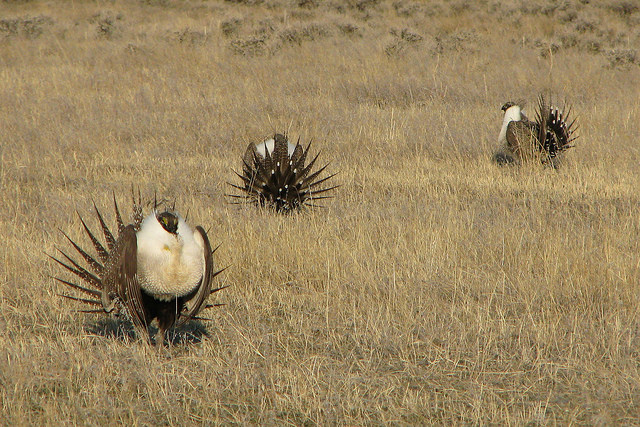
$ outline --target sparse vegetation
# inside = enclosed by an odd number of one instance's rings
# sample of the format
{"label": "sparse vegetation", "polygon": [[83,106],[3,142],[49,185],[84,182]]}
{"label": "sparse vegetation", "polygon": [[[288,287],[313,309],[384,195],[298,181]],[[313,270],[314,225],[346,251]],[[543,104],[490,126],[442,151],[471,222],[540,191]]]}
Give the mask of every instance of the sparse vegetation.
{"label": "sparse vegetation", "polygon": [[[283,0],[88,2],[33,1],[0,3],[0,239],[0,422],[4,424],[233,424],[640,424],[639,164],[640,11],[633,1],[429,1],[392,0],[314,1]],[[175,331],[175,345],[159,353],[135,341],[106,318],[74,313],[78,306],[57,296],[63,289],[49,276],[62,274],[46,255],[65,243],[58,229],[87,244],[75,213],[110,204],[112,191],[126,195],[134,183],[144,193],[175,199],[192,221],[206,227],[220,268],[230,265],[218,284],[231,286],[215,300],[227,304],[211,313],[212,319]],[[247,145],[282,130],[313,143],[341,186],[325,208],[287,216],[225,202],[224,195]],[[580,138],[559,171],[537,167],[499,168],[491,162],[502,120],[500,108],[508,99],[534,99],[540,92],[569,101],[580,118]]]}

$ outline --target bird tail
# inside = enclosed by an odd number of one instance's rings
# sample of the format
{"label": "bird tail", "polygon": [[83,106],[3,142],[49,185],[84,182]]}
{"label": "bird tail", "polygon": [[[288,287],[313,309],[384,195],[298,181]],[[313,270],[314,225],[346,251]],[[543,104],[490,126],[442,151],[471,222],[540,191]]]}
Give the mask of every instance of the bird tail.
{"label": "bird tail", "polygon": [[279,212],[290,212],[301,208],[305,205],[313,206],[314,201],[331,197],[326,194],[338,186],[326,186],[327,181],[332,178],[335,174],[320,178],[320,174],[324,171],[328,164],[312,172],[314,166],[318,158],[319,153],[306,165],[311,142],[304,149],[298,140],[292,153],[289,154],[289,140],[285,135],[277,134],[273,137],[274,141],[273,153],[266,150],[264,157],[257,152],[255,144],[250,143],[243,158],[242,174],[236,173],[242,181],[242,185],[229,184],[235,188],[241,190],[244,194],[228,196],[238,199],[250,200],[259,206],[268,206]]}
{"label": "bird tail", "polygon": [[540,95],[538,101],[538,110],[536,116],[536,120],[539,125],[539,137],[538,139],[541,143],[541,148],[551,160],[561,153],[573,147],[573,143],[578,137],[576,133],[578,127],[576,124],[576,118],[571,119],[571,108],[565,104],[562,108],[555,107],[547,102],[543,95]]}
{"label": "bird tail", "polygon": [[[102,306],[102,310],[94,310],[90,312],[111,312],[114,307],[114,291],[111,287],[107,278],[109,268],[117,243],[117,239],[107,225],[102,214],[94,202],[94,208],[102,233],[105,243],[101,242],[94,232],[88,227],[85,221],[78,212],[78,216],[85,232],[92,244],[95,255],[90,254],[88,250],[82,247],[62,230],[60,231],[75,250],[76,256],[69,255],[60,248],[56,248],[59,253],[58,257],[49,255],[50,258],[77,277],[77,281],[71,281],[56,277],[52,277],[57,281],[92,298],[90,299],[66,295],[60,295],[65,298],[93,306]],[[125,228],[114,194],[113,199],[118,235]],[[137,201],[133,196],[134,222],[141,223],[136,219],[141,216],[142,209],[139,192]],[[83,264],[80,259],[84,260]]]}

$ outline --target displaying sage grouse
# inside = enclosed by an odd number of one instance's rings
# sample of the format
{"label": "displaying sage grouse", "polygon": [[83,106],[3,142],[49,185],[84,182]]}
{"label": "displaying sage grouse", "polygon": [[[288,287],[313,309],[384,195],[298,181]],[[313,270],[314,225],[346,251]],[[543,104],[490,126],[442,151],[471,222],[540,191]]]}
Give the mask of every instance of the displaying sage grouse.
{"label": "displaying sage grouse", "polygon": [[221,271],[214,272],[213,254],[207,234],[200,225],[192,229],[181,216],[171,210],[159,213],[154,202],[154,209],[147,217],[143,218],[140,196],[133,200],[133,223],[128,225],[123,223],[114,194],[114,204],[117,227],[117,237],[111,232],[99,210],[94,206],[106,243],[106,247],[99,240],[80,216],[80,220],[98,256],[92,256],[65,233],[64,235],[88,266],[86,267],[58,248],[63,260],[53,257],[55,261],[78,277],[84,284],[76,283],[59,278],[54,279],[91,297],[87,299],[63,294],[66,298],[87,304],[94,308],[80,311],[87,313],[110,313],[130,318],[138,336],[149,341],[149,327],[152,321],[156,320],[158,329],[154,342],[161,345],[164,341],[166,331],[172,327],[182,325],[191,319],[196,319],[199,312],[217,304],[207,304],[207,298],[222,288],[212,288],[212,281]]}
{"label": "displaying sage grouse", "polygon": [[499,164],[531,162],[540,162],[555,167],[559,166],[559,156],[567,150],[573,147],[572,142],[577,138],[575,120],[570,121],[570,109],[560,109],[547,103],[541,94],[538,99],[538,107],[534,121],[529,120],[524,114],[520,105],[513,102],[508,102],[501,107],[504,112],[503,124],[499,135],[500,151],[493,157]]}
{"label": "displaying sage grouse", "polygon": [[243,158],[243,174],[233,171],[243,180],[243,186],[229,184],[245,193],[240,195],[229,195],[233,197],[251,201],[260,206],[266,206],[274,208],[277,212],[291,212],[306,205],[315,206],[314,202],[331,197],[325,194],[336,187],[323,185],[336,174],[319,179],[320,175],[328,165],[323,166],[315,172],[311,172],[318,158],[318,153],[308,164],[304,165],[310,148],[310,142],[304,150],[299,141],[294,145],[284,134],[277,134],[257,144],[250,143]]}

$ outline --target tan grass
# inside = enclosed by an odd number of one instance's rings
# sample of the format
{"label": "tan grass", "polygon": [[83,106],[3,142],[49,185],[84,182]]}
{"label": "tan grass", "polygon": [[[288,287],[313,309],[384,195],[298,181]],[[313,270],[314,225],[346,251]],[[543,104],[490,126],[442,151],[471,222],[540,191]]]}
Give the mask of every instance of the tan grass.
{"label": "tan grass", "polygon": [[[611,57],[615,48],[640,52],[640,12],[617,1],[583,2],[522,1],[502,10],[499,2],[303,2],[267,0],[260,2],[71,2],[38,1],[0,4],[0,94],[0,410],[3,424],[228,424],[364,424],[535,423],[638,424],[640,385],[639,198],[640,70],[632,55]],[[172,198],[193,223],[208,227],[218,266],[231,265],[218,282],[230,286],[215,298],[227,305],[208,313],[215,320],[190,327],[200,342],[179,331],[183,341],[161,353],[115,334],[113,321],[72,312],[78,306],[56,296],[64,290],[48,276],[64,274],[45,255],[66,244],[58,228],[83,240],[76,210],[91,220],[92,199],[107,211],[114,190],[123,205],[133,184],[146,194]],[[341,186],[325,208],[290,216],[229,205],[224,197],[247,144],[283,130],[313,142]],[[501,123],[500,106],[507,100],[526,98],[533,106],[539,91],[568,99],[579,116],[581,137],[559,172],[537,168],[499,168],[490,162]]]}

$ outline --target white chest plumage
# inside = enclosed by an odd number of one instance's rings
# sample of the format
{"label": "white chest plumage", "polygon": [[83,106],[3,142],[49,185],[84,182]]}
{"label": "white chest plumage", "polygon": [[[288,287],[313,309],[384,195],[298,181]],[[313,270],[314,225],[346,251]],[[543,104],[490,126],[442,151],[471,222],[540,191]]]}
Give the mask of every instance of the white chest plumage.
{"label": "white chest plumage", "polygon": [[498,142],[501,144],[506,144],[506,136],[508,124],[512,121],[518,121],[522,120],[521,107],[517,105],[513,105],[505,111],[504,118],[501,130],[499,135]]}
{"label": "white chest plumage", "polygon": [[178,226],[176,234],[168,233],[157,220],[155,212],[153,212],[142,221],[140,230],[136,233],[137,243],[137,266],[138,280],[142,289],[147,293],[159,300],[166,301],[189,294],[196,289],[204,273],[205,268],[204,253],[204,244],[200,235],[192,230],[181,217],[178,217]]}
{"label": "white chest plumage", "polygon": [[[268,151],[271,156],[274,152],[275,146],[275,141],[272,137],[256,145],[256,151],[262,158],[266,158],[266,152]],[[289,157],[291,157],[295,150],[296,146],[290,142],[287,142],[287,149]]]}

